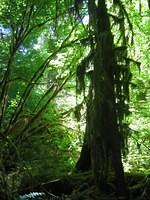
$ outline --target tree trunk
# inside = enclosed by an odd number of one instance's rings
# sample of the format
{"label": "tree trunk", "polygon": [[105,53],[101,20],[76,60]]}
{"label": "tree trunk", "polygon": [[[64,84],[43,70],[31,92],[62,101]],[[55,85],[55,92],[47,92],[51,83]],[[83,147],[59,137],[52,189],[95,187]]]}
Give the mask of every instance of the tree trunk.
{"label": "tree trunk", "polygon": [[94,121],[93,128],[94,126],[93,137],[93,142],[94,144],[91,148],[93,152],[92,158],[93,164],[92,168],[93,168],[94,175],[98,185],[101,185],[105,179],[107,182],[108,169],[108,165],[110,157],[111,156],[116,179],[118,196],[125,198],[127,198],[127,190],[125,182],[124,175],[123,167],[121,159],[121,145],[119,137],[119,133],[117,121],[117,117],[115,107],[115,95],[114,88],[115,90],[114,81],[114,69],[115,65],[117,65],[114,52],[113,36],[111,31],[105,0],[99,0],[97,8],[97,24],[94,25],[96,34],[96,43],[97,41],[96,53],[94,63],[94,87],[95,97],[94,102],[95,110]]}
{"label": "tree trunk", "polygon": [[89,90],[87,101],[86,110],[86,126],[84,140],[81,151],[79,159],[75,167],[75,170],[80,171],[89,171],[87,170],[91,169],[91,148],[90,139],[90,135],[92,131],[93,110],[93,97],[92,80],[90,85]]}
{"label": "tree trunk", "polygon": [[[117,114],[116,113],[114,75],[114,67],[117,63],[115,58],[114,49],[113,36],[111,32],[110,24],[106,6],[105,0],[99,0],[97,5],[93,0],[89,0],[89,10],[90,22],[93,28],[95,33],[96,43],[94,60],[93,85],[94,95],[92,102],[93,105],[90,118],[90,120],[87,112],[87,125],[88,129],[87,133],[89,141],[89,144],[84,143],[82,148],[80,160],[78,161],[78,165],[84,162],[86,156],[88,156],[87,160],[89,161],[89,153],[90,155],[91,166],[96,184],[100,188],[107,180],[109,169],[109,164],[111,163],[115,173],[116,183],[116,187],[118,198],[124,199],[128,199],[126,183],[125,182],[123,167],[121,159],[121,143],[119,134],[118,121]],[[81,169],[85,169],[85,166],[80,165]],[[89,107],[87,111],[89,113]]]}
{"label": "tree trunk", "polygon": [[84,140],[84,141],[80,155],[79,159],[75,167],[75,170],[78,171],[84,172],[89,170],[91,166],[91,162],[90,151],[90,147],[87,142],[87,141]]}

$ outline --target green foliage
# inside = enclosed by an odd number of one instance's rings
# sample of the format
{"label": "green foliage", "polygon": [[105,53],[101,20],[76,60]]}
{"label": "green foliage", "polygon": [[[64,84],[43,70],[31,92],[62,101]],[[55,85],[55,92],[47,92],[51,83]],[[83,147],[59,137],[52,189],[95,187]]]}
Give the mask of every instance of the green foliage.
{"label": "green foliage", "polygon": [[[36,182],[68,173],[72,170],[78,157],[82,139],[82,131],[85,125],[85,108],[82,107],[84,100],[88,100],[88,92],[85,87],[92,85],[92,75],[90,74],[93,64],[93,54],[89,52],[90,47],[95,55],[95,37],[92,29],[89,24],[83,24],[82,18],[87,17],[88,10],[86,2],[75,1],[75,9],[71,0],[58,1],[38,0],[34,1],[26,0],[1,0],[0,7],[0,100],[0,183],[2,186],[0,189],[0,195],[12,200],[15,196],[16,191],[22,181],[24,186],[29,185],[33,178]],[[108,8],[110,12],[110,20],[116,46],[114,49],[118,63],[115,74],[117,96],[118,114],[124,129],[125,133],[128,132],[128,149],[129,153],[124,161],[124,166],[127,171],[140,171],[149,174],[149,152],[150,136],[149,132],[150,128],[149,121],[150,96],[149,47],[149,33],[150,29],[149,16],[149,12],[145,3],[142,3],[142,7],[140,13],[136,1],[129,5],[124,4],[129,1],[113,1],[116,3],[115,11],[108,0]],[[78,98],[79,103],[76,106],[76,97],[75,90],[84,91]],[[129,31],[134,32],[134,48],[130,45],[133,41],[132,34],[128,35]],[[130,104],[129,99],[129,83],[130,85]],[[122,30],[121,35],[117,34],[119,30]],[[125,124],[131,124],[128,129]],[[127,53],[131,57],[127,59]],[[124,11],[125,6],[128,14]],[[133,30],[130,22],[132,20]],[[77,79],[77,89],[75,84]],[[130,58],[134,58],[135,62]]]}
{"label": "green foliage", "polygon": [[134,48],[135,49],[131,48],[131,55],[135,54],[134,55],[137,61],[141,63],[140,68],[133,64],[132,63],[131,69],[133,74],[130,88],[130,117],[128,118],[130,126],[129,127],[129,140],[128,138],[129,152],[125,165],[125,170],[130,171],[136,171],[148,174],[150,173],[149,168],[149,164],[150,160],[149,155],[150,147],[149,149],[150,144],[149,133],[150,128],[149,119],[150,115],[149,114],[150,103],[150,98],[149,77],[150,77],[148,64],[150,59],[148,52],[149,47],[147,46],[149,42],[149,37],[147,33],[150,31],[149,20],[148,21],[149,16],[149,12],[145,3],[143,1],[140,15],[137,4],[133,8],[133,4],[130,9],[133,12],[130,12],[130,17],[132,18],[134,29],[135,36],[134,37]]}
{"label": "green foliage", "polygon": [[[0,89],[1,93],[0,102],[0,156],[0,169],[1,167],[0,179],[1,183],[0,196],[6,199],[11,199],[15,198],[16,189],[19,187],[21,181],[26,177],[34,177],[34,179],[46,179],[46,177],[55,177],[71,171],[76,161],[78,149],[74,140],[77,136],[75,134],[75,130],[66,127],[59,115],[56,103],[54,100],[58,94],[63,88],[68,80],[73,76],[77,61],[80,56],[80,50],[76,49],[79,46],[77,34],[75,36],[75,29],[76,25],[73,20],[70,21],[67,10],[63,1],[63,5],[58,4],[58,10],[55,9],[55,1],[8,1],[3,0],[0,9],[0,14],[1,18],[0,22],[1,36],[2,41],[0,45],[2,50],[0,72],[1,84]],[[61,19],[63,15],[65,21]],[[76,57],[74,54],[76,51]]]}

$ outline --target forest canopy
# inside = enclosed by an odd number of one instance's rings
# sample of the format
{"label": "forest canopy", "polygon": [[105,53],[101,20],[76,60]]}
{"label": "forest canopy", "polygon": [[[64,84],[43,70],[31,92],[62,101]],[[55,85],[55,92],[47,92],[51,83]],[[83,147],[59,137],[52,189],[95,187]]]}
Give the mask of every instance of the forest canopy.
{"label": "forest canopy", "polygon": [[[104,0],[49,0],[0,0],[0,7],[0,186],[0,196],[2,200],[15,200],[24,188],[32,188],[47,181],[73,174],[84,173],[88,171],[94,180],[97,189],[109,182],[112,174],[115,178],[116,195],[120,198],[128,199],[128,192],[129,184],[125,179],[126,174],[141,174],[145,177],[142,186],[141,198],[147,198],[147,188],[150,184],[150,171],[149,167],[150,161],[150,125],[149,121],[150,97],[150,68],[149,64],[150,58],[149,54],[150,26],[150,5],[148,0],[114,0],[110,1]],[[73,198],[80,199],[73,194]]]}

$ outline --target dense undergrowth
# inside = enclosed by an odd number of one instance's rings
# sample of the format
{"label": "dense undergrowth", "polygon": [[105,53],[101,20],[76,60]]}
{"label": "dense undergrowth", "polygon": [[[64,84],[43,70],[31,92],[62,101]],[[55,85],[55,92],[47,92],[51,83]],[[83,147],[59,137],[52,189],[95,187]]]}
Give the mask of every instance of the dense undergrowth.
{"label": "dense undergrowth", "polygon": [[[83,16],[76,16],[72,10],[72,1],[63,0],[61,5],[56,0],[48,1],[44,0],[36,1],[23,1],[19,0],[11,1],[2,0],[0,7],[0,121],[0,200],[18,200],[19,196],[33,192],[44,192],[46,196],[42,200],[50,199],[95,200],[107,200],[116,199],[115,179],[111,173],[109,179],[100,189],[96,188],[91,172],[83,173],[75,173],[74,168],[79,156],[83,141],[85,126],[87,95],[88,91],[84,87],[83,81],[81,85],[84,92],[77,95],[76,90],[82,88],[77,88],[76,83],[76,68],[80,65],[82,60],[89,52],[89,42],[95,38],[88,34],[89,24],[89,17],[87,14],[87,6],[83,7]],[[129,110],[129,114],[124,124],[124,129],[128,136],[125,141],[127,145],[124,154],[122,158],[129,192],[129,198],[135,200],[148,200],[150,196],[150,146],[150,125],[149,120],[150,96],[149,43],[149,34],[150,30],[149,15],[149,11],[147,8],[147,1],[134,1],[129,5],[124,1],[118,1],[124,3],[130,19],[131,19],[134,32],[134,45],[127,44],[130,57],[134,57],[134,60],[130,59],[131,64],[130,97]],[[84,78],[82,72],[80,77],[88,86],[90,83],[90,74],[92,67],[92,63]],[[122,19],[110,14],[116,23]],[[114,35],[118,35],[118,28],[113,28]],[[110,1],[107,7],[112,11]],[[128,29],[125,37],[128,37]]]}

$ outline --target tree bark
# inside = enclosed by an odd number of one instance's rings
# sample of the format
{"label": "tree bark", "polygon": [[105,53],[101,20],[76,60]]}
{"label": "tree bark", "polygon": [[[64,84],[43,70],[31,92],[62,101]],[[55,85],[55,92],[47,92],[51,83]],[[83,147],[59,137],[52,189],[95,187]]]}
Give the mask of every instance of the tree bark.
{"label": "tree bark", "polygon": [[75,170],[78,171],[84,172],[89,170],[91,166],[91,162],[90,151],[90,147],[86,141],[84,139],[84,141],[80,155],[79,159],[75,167]]}
{"label": "tree bark", "polygon": [[90,139],[90,135],[92,131],[93,110],[93,97],[92,80],[90,85],[89,90],[87,101],[86,110],[86,126],[85,131],[84,140],[81,151],[79,159],[75,167],[75,170],[85,172],[83,171],[87,171],[91,169],[91,148]]}
{"label": "tree bark", "polygon": [[[90,155],[91,167],[93,172],[94,178],[97,186],[100,187],[107,181],[109,170],[109,164],[111,163],[115,173],[116,183],[116,187],[118,198],[123,199],[128,199],[127,188],[125,181],[123,167],[121,157],[121,143],[119,134],[118,121],[117,114],[116,113],[114,75],[114,67],[117,63],[115,58],[113,36],[111,32],[110,24],[106,6],[105,0],[99,0],[97,5],[94,0],[89,0],[89,10],[90,22],[95,33],[95,54],[94,58],[93,87],[94,93],[92,102],[93,105],[90,118],[90,121],[87,114],[88,137],[89,141],[88,146],[84,142],[83,146],[80,159],[77,164],[78,166],[82,163],[83,164],[86,156],[88,156],[85,161],[89,160],[89,153]],[[85,166],[80,165],[81,169],[85,169]],[[89,110],[86,111],[89,112]]]}

